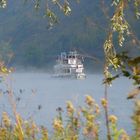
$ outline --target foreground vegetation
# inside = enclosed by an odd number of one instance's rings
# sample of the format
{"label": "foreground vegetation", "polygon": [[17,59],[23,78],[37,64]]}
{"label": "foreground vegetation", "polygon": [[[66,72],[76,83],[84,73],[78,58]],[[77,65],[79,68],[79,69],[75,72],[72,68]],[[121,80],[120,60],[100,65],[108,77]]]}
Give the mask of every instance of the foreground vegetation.
{"label": "foreground vegetation", "polygon": [[[100,117],[103,118],[101,115],[103,115],[105,111],[106,108],[108,108],[108,102],[105,98],[101,99],[101,103],[102,107],[100,108],[98,104],[96,102],[91,96],[87,95],[85,98],[85,105],[75,108],[71,101],[67,101],[66,106],[66,113],[64,113],[64,111],[61,107],[57,108],[57,116],[54,116],[54,120],[52,123],[52,128],[48,128],[45,126],[41,126],[37,125],[31,117],[29,120],[24,120],[16,110],[15,102],[13,102],[14,100],[10,91],[8,95],[9,97],[10,95],[11,103],[14,115],[14,119],[9,117],[8,112],[3,112],[1,120],[0,131],[0,140],[98,140],[103,139],[103,140],[107,139],[114,140],[139,140],[140,138],[140,104],[140,100],[137,100],[134,112],[132,116],[132,120],[135,128],[131,137],[124,129],[118,129],[118,124],[117,126],[118,119],[115,115],[111,114],[108,114],[108,120],[105,124],[100,122]],[[109,127],[109,135],[105,134],[107,130],[105,129],[104,130],[104,134],[101,133],[100,129],[101,127],[105,128],[105,127],[105,125],[107,129],[107,124]],[[50,133],[50,129],[52,130]]]}
{"label": "foreground vegetation", "polygon": [[[100,125],[99,118],[101,111],[101,110],[96,102],[92,97],[87,95],[85,101],[85,106],[82,106],[76,109],[73,105],[72,102],[68,101],[66,105],[66,117],[64,117],[62,108],[58,108],[57,110],[58,114],[54,119],[52,126],[54,130],[50,133],[48,133],[48,129],[44,126],[37,126],[33,120],[32,119],[28,120],[24,120],[16,111],[14,108],[14,110],[15,124],[9,117],[7,112],[3,112],[2,117],[0,128],[0,140],[79,140],[98,140],[102,137],[106,137],[105,136],[101,136],[100,130]],[[130,140],[128,139],[136,140],[140,138],[139,135],[140,137],[139,130],[137,133],[137,131],[140,127],[140,125],[134,125],[136,126],[136,130],[134,136],[130,137],[124,129],[118,129],[117,126],[117,122],[118,118],[114,115],[113,116],[112,114],[108,116],[109,123],[110,135],[112,140]],[[104,109],[108,106],[108,102],[103,98],[101,101],[102,107]],[[138,116],[134,115],[134,122],[137,123],[140,118],[140,116]]]}

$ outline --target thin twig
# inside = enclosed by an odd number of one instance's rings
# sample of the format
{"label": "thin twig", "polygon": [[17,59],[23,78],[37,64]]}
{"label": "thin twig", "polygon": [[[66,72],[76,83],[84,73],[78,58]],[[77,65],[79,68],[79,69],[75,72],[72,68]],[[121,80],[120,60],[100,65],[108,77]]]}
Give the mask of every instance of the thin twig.
{"label": "thin twig", "polygon": [[[107,139],[110,140],[111,140],[111,137],[109,125],[109,121],[108,116],[109,116],[108,109],[108,103],[105,108],[105,115],[106,123],[107,135]],[[104,94],[106,95],[104,95],[107,102],[108,102],[108,94],[107,89],[108,85],[106,83],[105,86],[105,93]]]}
{"label": "thin twig", "polygon": [[[107,102],[107,104],[105,107],[104,105],[105,113],[106,126],[107,132],[107,140],[111,140],[111,135],[109,125],[109,121],[108,117],[109,119],[108,105],[108,89],[107,91],[108,87],[107,83],[105,83],[105,86],[104,97]],[[107,68],[106,65],[105,63],[104,70],[104,72]],[[105,78],[108,78],[106,76],[105,74]]]}

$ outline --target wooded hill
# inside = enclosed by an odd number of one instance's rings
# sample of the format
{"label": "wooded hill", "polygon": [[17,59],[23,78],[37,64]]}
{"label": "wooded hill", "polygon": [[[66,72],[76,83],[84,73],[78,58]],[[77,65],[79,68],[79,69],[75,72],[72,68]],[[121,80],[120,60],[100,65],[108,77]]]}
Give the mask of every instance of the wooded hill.
{"label": "wooded hill", "polygon": [[[21,0],[9,0],[8,6],[4,9],[0,9],[0,51],[1,59],[4,58],[6,62],[10,65],[28,67],[35,67],[39,68],[48,67],[53,64],[57,56],[60,52],[67,51],[75,49],[85,56],[86,56],[86,64],[88,68],[92,68],[94,63],[92,56],[99,58],[102,61],[104,57],[103,50],[103,45],[106,35],[106,30],[108,27],[108,23],[103,11],[105,7],[101,4],[99,0],[81,0],[79,4],[73,1],[71,5],[72,13],[68,16],[64,16],[55,6],[54,10],[57,12],[59,23],[50,30],[48,30],[48,23],[47,18],[44,18],[45,7],[39,10],[40,11],[35,11],[33,3],[28,1],[29,2],[25,3]],[[140,40],[140,21],[136,21],[136,20],[130,10],[128,17],[128,19],[131,25],[135,30],[135,32]],[[133,44],[129,41],[125,43],[125,45],[127,50],[132,50],[132,55],[140,55],[140,51],[137,50],[129,47]],[[110,1],[106,0],[106,2],[110,3]],[[12,56],[12,59],[8,60],[11,56]],[[9,54],[14,54],[10,55]]]}

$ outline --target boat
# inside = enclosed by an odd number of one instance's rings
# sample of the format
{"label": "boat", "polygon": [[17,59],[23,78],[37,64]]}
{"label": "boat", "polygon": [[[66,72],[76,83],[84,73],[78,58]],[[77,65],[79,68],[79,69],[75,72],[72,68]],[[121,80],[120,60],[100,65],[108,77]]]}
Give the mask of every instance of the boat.
{"label": "boat", "polygon": [[84,79],[86,78],[86,74],[84,72],[84,66],[82,62],[83,62],[83,58],[80,56],[81,55],[76,52],[78,51],[71,51],[67,53],[66,52],[62,52],[56,61],[56,64],[54,66],[54,75],[52,76],[56,77],[69,78]]}

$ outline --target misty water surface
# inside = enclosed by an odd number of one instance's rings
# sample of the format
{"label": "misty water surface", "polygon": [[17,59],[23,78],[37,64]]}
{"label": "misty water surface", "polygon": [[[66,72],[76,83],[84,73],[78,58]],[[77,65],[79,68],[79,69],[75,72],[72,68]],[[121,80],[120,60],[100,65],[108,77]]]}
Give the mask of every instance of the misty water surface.
{"label": "misty water surface", "polygon": [[[50,127],[52,123],[53,119],[56,114],[56,107],[63,107],[65,112],[66,101],[71,100],[74,104],[77,107],[84,104],[85,95],[91,95],[97,102],[101,106],[100,100],[104,95],[104,86],[102,83],[103,75],[99,74],[98,76],[97,74],[91,75],[87,75],[87,78],[85,80],[67,79],[62,79],[52,78],[51,75],[44,73],[13,73],[9,78],[8,83],[14,92],[15,97],[17,101],[17,110],[25,119],[31,117],[35,120],[38,124],[43,125]],[[129,134],[132,130],[130,117],[132,113],[133,103],[132,101],[126,99],[127,95],[133,88],[132,82],[125,78],[120,78],[114,82],[112,87],[109,88],[109,95],[110,113],[118,116],[119,120],[119,127],[125,128]],[[8,99],[6,92],[3,95],[1,92],[0,101],[0,114],[3,111],[7,111],[12,116],[11,106]],[[1,83],[0,87],[1,91],[6,91],[6,87],[4,83]],[[101,121],[102,127],[106,125],[101,117]]]}

